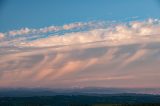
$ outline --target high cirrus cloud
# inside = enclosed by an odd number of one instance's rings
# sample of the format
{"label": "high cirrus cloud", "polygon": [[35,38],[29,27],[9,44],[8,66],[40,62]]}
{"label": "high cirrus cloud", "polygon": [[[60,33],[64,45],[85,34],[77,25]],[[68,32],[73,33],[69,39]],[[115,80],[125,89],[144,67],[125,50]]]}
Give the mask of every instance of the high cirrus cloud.
{"label": "high cirrus cloud", "polygon": [[[90,23],[81,24],[83,23],[65,25],[60,28],[66,29],[66,32],[60,33],[47,33],[54,31],[54,27],[48,27],[34,30],[35,36],[30,28],[26,28],[13,32],[11,31],[1,34],[2,36],[0,42],[0,87],[46,87],[50,88],[63,87],[72,87],[76,86],[85,87],[91,86],[104,87],[160,87],[159,81],[160,79],[159,65],[160,59],[160,34],[160,21],[157,19],[150,19],[143,21],[137,21],[126,23],[118,23],[114,24],[106,25],[106,23],[94,23],[94,28]],[[42,36],[41,33],[35,33],[37,31],[41,31],[46,36]],[[28,39],[33,37],[33,35],[37,39]],[[82,30],[84,26],[86,30]],[[73,29],[75,28],[81,28],[79,29]]]}

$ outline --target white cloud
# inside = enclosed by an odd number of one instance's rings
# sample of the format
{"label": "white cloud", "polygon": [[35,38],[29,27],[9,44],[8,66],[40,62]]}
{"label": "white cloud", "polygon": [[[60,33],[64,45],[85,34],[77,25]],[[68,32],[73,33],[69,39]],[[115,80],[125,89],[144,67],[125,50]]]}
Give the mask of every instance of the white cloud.
{"label": "white cloud", "polygon": [[27,28],[23,28],[19,30],[13,30],[8,32],[9,35],[13,36],[18,35],[22,35],[29,34],[31,31],[31,29]]}
{"label": "white cloud", "polygon": [[97,27],[97,25],[100,26],[102,26],[102,23],[90,22],[83,23],[81,22],[75,22],[77,23],[66,24],[62,26],[50,26],[42,28],[37,29],[27,28],[27,27],[19,29],[20,30],[12,30],[8,32],[5,33],[9,36],[23,35],[21,36],[28,34],[32,34],[30,35],[35,34],[40,34],[53,32],[62,31],[75,29],[86,28],[84,27],[88,28]]}
{"label": "white cloud", "polygon": [[[23,29],[10,31],[4,33],[7,35],[7,39],[0,42],[1,45],[6,45],[27,46],[35,46],[42,47],[47,46],[68,45],[88,43],[99,42],[103,42],[104,45],[118,45],[129,44],[147,42],[151,42],[160,41],[159,35],[160,33],[160,21],[157,19],[147,19],[149,20],[141,21],[134,21],[127,23],[121,23],[107,24],[107,22],[99,22],[77,23],[73,23],[61,26],[51,26],[43,28],[37,29],[21,28]],[[49,34],[49,32],[55,32],[58,31],[62,32],[61,31],[64,33],[57,33]],[[10,39],[10,36],[15,36],[14,38],[12,37]],[[33,38],[35,40],[29,40]],[[22,36],[17,36],[15,35],[20,35]],[[64,30],[67,32],[63,32]]]}
{"label": "white cloud", "polygon": [[[78,44],[89,43],[100,41],[102,41],[107,45],[116,45],[129,44],[138,43],[149,42],[160,41],[160,24],[158,20],[148,19],[150,20],[139,22],[140,21],[131,22],[128,24],[118,24],[114,26],[109,26],[105,28],[97,28],[86,31],[81,32],[74,32],[66,33],[62,35],[51,35],[49,36],[51,37],[38,39],[34,41],[28,42],[21,46],[41,46],[39,47],[47,46],[66,45]],[[155,38],[156,36],[156,40]]]}

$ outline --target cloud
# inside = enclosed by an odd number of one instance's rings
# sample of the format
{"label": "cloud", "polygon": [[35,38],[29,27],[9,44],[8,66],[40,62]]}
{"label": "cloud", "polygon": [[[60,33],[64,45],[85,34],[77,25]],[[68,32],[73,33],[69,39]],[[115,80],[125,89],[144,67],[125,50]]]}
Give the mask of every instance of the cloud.
{"label": "cloud", "polygon": [[0,39],[4,37],[5,35],[2,33],[0,33]]}
{"label": "cloud", "polygon": [[[47,87],[51,88],[58,87],[72,87],[78,85],[83,87],[86,86],[98,86],[123,87],[133,87],[130,83],[136,81],[137,87],[144,83],[145,83],[145,87],[159,87],[159,67],[158,63],[160,62],[160,57],[159,55],[160,51],[159,47],[159,43],[148,43],[144,45],[142,44],[135,44],[115,46],[91,47],[81,48],[81,46],[76,46],[79,48],[74,48],[71,46],[54,47],[46,48],[48,47],[38,48],[31,48],[25,47],[21,48],[15,47],[9,48],[5,48],[6,51],[1,52],[0,58],[1,58],[0,65],[0,87]],[[155,83],[150,85],[150,83],[146,84],[145,80],[151,82]],[[0,48],[2,51],[3,48]],[[155,78],[155,80],[152,79]]]}
{"label": "cloud", "polygon": [[147,54],[148,52],[149,51],[142,49],[138,51],[125,60],[124,61],[122,65],[122,67],[127,65],[131,63],[137,61],[135,60],[141,59],[144,55],[145,57],[146,52]]}
{"label": "cloud", "polygon": [[[160,40],[159,35],[160,31],[159,20],[155,19],[151,19],[143,21],[137,21],[126,23],[120,23],[112,25],[106,26],[101,24],[93,25],[97,27],[88,28],[89,24],[81,24],[83,23],[75,24],[71,24],[64,26],[59,27],[66,30],[84,27],[88,30],[75,30],[67,32],[57,34],[52,34],[47,36],[43,38],[38,35],[34,35],[38,38],[35,40],[28,40],[32,35],[25,35],[28,33],[32,33],[33,29],[25,28],[19,32],[15,31],[16,33],[22,34],[19,36],[12,32],[15,37],[8,35],[3,35],[9,32],[2,33],[3,37],[0,41],[1,46],[0,47],[0,87],[49,87],[47,88],[66,87],[80,86],[82,87],[86,86],[111,87],[138,87],[144,85],[143,87],[160,87],[159,81],[160,76],[159,72],[160,52]],[[41,30],[44,33],[54,30],[54,27],[47,27]],[[39,32],[40,30],[34,30]]]}
{"label": "cloud", "polygon": [[[158,42],[160,41],[159,37],[160,31],[160,21],[157,19],[147,19],[149,20],[141,21],[133,21],[128,23],[124,23],[108,24],[104,22],[98,22],[92,23],[94,22],[82,23],[75,23],[69,24],[62,26],[51,26],[43,28],[37,29],[21,28],[23,29],[13,31],[9,31],[8,34],[8,38],[7,38],[0,42],[1,45],[7,45],[26,46],[43,47],[50,46],[69,45],[82,44],[86,43],[103,42],[104,45],[119,45],[130,44],[146,42],[153,42],[157,41]],[[54,32],[57,31],[62,31],[63,33],[57,33],[49,34],[49,32]],[[14,38],[9,36],[10,35],[22,35],[20,36],[14,37]],[[65,30],[66,32],[63,32]],[[30,34],[28,35],[25,34]]]}
{"label": "cloud", "polygon": [[13,36],[18,35],[23,35],[28,34],[32,31],[28,28],[23,28],[19,30],[13,30],[8,32],[9,35]]}
{"label": "cloud", "polygon": [[26,28],[22,28],[18,30],[12,30],[8,32],[4,32],[7,34],[5,35],[11,36],[15,36],[19,35],[24,36],[22,35],[32,34],[30,35],[35,34],[39,34],[48,33],[60,31],[71,30],[75,29],[88,28],[93,28],[102,26],[102,23],[104,22],[98,22],[100,23],[94,22],[88,22],[84,23],[80,22],[75,22],[77,23],[66,24],[62,26],[52,26],[54,25],[46,27],[37,29],[30,28],[24,27]]}

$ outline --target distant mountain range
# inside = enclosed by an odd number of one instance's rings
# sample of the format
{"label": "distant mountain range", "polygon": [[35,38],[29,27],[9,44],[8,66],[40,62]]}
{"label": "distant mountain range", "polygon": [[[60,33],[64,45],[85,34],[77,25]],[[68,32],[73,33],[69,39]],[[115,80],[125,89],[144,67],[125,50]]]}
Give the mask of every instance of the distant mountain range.
{"label": "distant mountain range", "polygon": [[18,97],[35,96],[47,96],[64,95],[106,95],[113,94],[111,95],[116,94],[147,94],[156,95],[160,95],[160,88],[102,88],[92,87],[88,87],[86,88],[72,88],[62,89],[62,88],[60,89],[56,88],[58,89],[38,88],[1,88],[0,91],[0,97],[15,97],[13,96],[17,97],[18,95]]}

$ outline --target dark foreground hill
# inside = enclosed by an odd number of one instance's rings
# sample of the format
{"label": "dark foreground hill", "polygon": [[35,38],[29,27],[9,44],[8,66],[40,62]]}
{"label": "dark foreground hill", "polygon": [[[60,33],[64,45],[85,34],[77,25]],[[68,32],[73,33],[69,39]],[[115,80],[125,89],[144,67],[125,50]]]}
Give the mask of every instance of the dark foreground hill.
{"label": "dark foreground hill", "polygon": [[0,106],[160,106],[160,95],[154,95],[136,94],[109,94],[107,95],[65,95],[47,96],[43,96],[25,97],[0,97]]}

